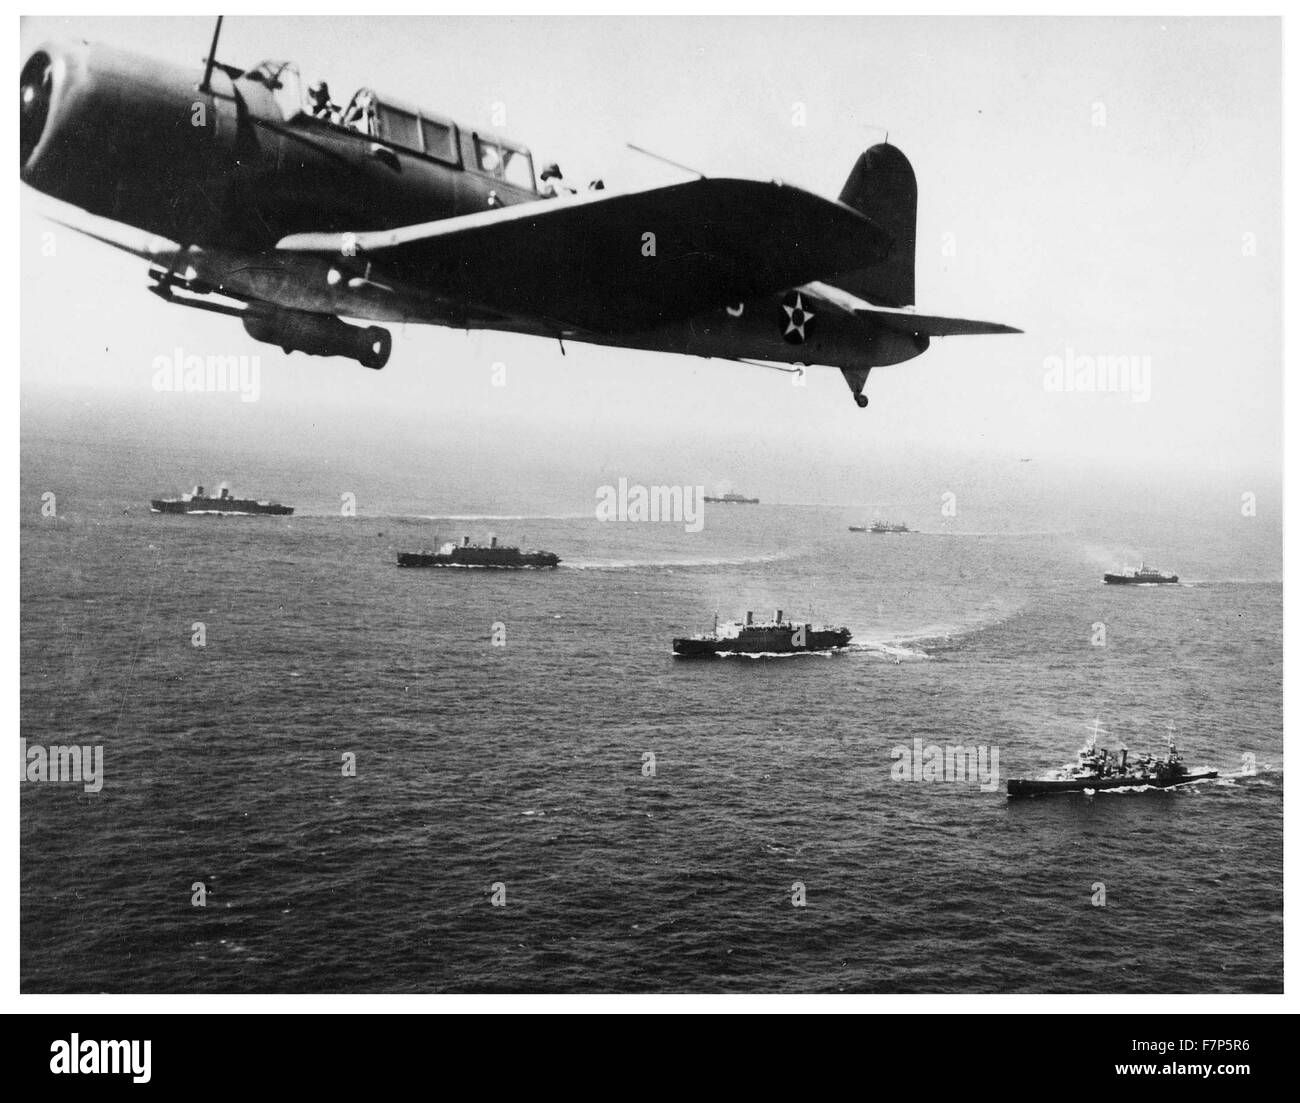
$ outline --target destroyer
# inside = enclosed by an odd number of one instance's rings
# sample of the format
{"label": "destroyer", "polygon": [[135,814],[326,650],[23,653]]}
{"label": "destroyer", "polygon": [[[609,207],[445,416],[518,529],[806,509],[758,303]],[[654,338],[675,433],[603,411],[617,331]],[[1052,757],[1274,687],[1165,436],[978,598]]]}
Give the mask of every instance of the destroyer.
{"label": "destroyer", "polygon": [[720,496],[704,496],[704,503],[717,504],[759,504],[759,498],[750,498],[738,493],[733,492],[729,492]]}
{"label": "destroyer", "polygon": [[1008,784],[1008,797],[1041,795],[1051,793],[1092,791],[1128,787],[1153,787],[1162,789],[1215,778],[1219,775],[1215,770],[1190,771],[1185,765],[1170,734],[1167,758],[1159,759],[1149,755],[1141,756],[1130,762],[1127,748],[1122,747],[1118,756],[1111,755],[1106,749],[1097,749],[1095,732],[1079,753],[1076,764],[1063,768],[1054,775],[1038,779],[1009,779]]}
{"label": "destroyer", "polygon": [[747,655],[784,654],[837,651],[847,647],[851,639],[850,630],[842,627],[815,627],[810,623],[784,620],[782,610],[777,610],[773,621],[755,623],[753,612],[747,612],[745,621],[719,625],[716,616],[712,633],[673,639],[674,655],[687,658],[722,656],[737,654]]}
{"label": "destroyer", "polygon": [[231,495],[227,486],[223,483],[216,497],[206,496],[202,486],[197,486],[190,492],[173,499],[155,499],[151,501],[151,511],[157,513],[192,514],[273,515],[293,515],[294,508],[273,502],[238,498]]}
{"label": "destroyer", "polygon": [[502,569],[554,568],[560,564],[559,556],[546,551],[522,551],[517,547],[499,546],[496,536],[492,536],[487,546],[470,544],[468,536],[463,536],[460,544],[446,542],[435,552],[406,552],[398,554],[398,567],[456,567]]}
{"label": "destroyer", "polygon": [[1147,567],[1144,561],[1137,570],[1126,570],[1122,572],[1104,574],[1103,582],[1107,584],[1170,584],[1179,582],[1178,574]]}

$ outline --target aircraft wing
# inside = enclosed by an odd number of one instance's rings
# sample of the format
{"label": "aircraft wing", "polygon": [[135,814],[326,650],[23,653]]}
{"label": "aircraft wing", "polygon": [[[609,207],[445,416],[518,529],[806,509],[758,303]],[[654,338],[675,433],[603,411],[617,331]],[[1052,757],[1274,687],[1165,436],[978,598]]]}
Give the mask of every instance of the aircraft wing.
{"label": "aircraft wing", "polygon": [[278,249],[326,256],[357,255],[400,279],[473,306],[553,325],[558,333],[610,335],[637,330],[880,262],[893,245],[887,233],[851,207],[781,183],[720,178],[703,179],[630,193],[593,192],[566,199],[544,200],[390,230],[352,233],[299,233],[280,240]]}
{"label": "aircraft wing", "polygon": [[1014,327],[996,323],[918,314],[912,312],[875,308],[856,308],[853,313],[858,316],[868,318],[890,329],[909,334],[923,334],[933,337],[997,334],[1016,334],[1024,332]]}

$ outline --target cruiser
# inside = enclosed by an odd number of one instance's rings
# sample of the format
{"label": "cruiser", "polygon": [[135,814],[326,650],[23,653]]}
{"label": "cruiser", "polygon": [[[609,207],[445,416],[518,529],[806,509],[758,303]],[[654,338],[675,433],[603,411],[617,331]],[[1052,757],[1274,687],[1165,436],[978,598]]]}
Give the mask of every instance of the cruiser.
{"label": "cruiser", "polygon": [[714,632],[673,639],[673,654],[685,658],[724,656],[735,654],[750,655],[784,654],[837,651],[850,645],[851,633],[847,628],[815,627],[810,623],[784,620],[782,610],[777,610],[774,619],[768,622],[755,622],[753,612],[747,612],[745,621],[720,625],[715,614]]}
{"label": "cruiser", "polygon": [[206,496],[202,486],[196,486],[191,492],[183,494],[178,498],[166,499],[155,499],[151,501],[151,511],[157,513],[190,514],[275,515],[293,515],[294,508],[272,502],[237,498],[230,494],[227,485],[222,484],[217,497]]}
{"label": "cruiser", "polygon": [[518,548],[499,545],[496,537],[492,536],[487,546],[471,545],[468,536],[463,536],[460,544],[449,542],[444,544],[435,552],[404,552],[398,554],[398,566],[419,568],[450,567],[505,569],[553,568],[559,566],[560,560],[554,553],[543,551],[522,551]]}
{"label": "cruiser", "polygon": [[1047,793],[1092,791],[1125,787],[1144,787],[1167,788],[1218,777],[1217,770],[1190,771],[1183,762],[1170,733],[1167,758],[1159,760],[1150,755],[1141,756],[1130,762],[1127,748],[1122,745],[1118,757],[1096,746],[1096,730],[1079,753],[1076,764],[1063,768],[1053,775],[1038,779],[1009,779],[1007,797],[1042,795]]}
{"label": "cruiser", "polygon": [[1144,561],[1136,571],[1128,570],[1117,573],[1105,573],[1102,581],[1107,584],[1170,584],[1179,582],[1178,574],[1147,567]]}
{"label": "cruiser", "polygon": [[759,498],[750,498],[738,493],[731,492],[718,496],[704,496],[704,503],[725,504],[759,504]]}

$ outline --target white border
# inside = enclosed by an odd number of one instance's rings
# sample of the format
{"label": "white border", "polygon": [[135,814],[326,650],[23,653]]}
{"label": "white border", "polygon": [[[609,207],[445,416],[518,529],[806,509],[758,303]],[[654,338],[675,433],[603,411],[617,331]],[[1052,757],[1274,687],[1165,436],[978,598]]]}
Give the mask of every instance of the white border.
{"label": "white border", "polygon": [[[513,996],[365,995],[23,996],[18,992],[19,887],[18,847],[19,787],[12,779],[0,789],[9,837],[0,854],[0,879],[10,889],[0,923],[7,952],[0,960],[0,1010],[9,1014],[96,1013],[343,1014],[455,1012],[466,1013],[793,1013],[862,1012],[896,1014],[958,1013],[1223,1014],[1296,1011],[1294,995],[1166,995],[1154,996],[1086,995],[854,996],[669,995]],[[818,3],[797,9],[773,4],[700,3],[696,0],[656,0],[653,15],[820,15],[921,17],[926,15],[1121,16],[1281,16],[1280,4],[1235,3],[1230,11],[1200,3],[1152,4],[1138,10],[1126,3],[1090,4],[1087,10],[1061,2],[1003,3],[993,12],[972,3],[945,3],[920,11],[872,4]],[[598,0],[521,10],[519,4],[483,0],[469,9],[390,0],[384,15],[644,15],[646,6]],[[11,372],[11,402],[3,406],[11,475],[7,485],[17,488],[19,468],[19,267],[11,264],[5,271],[5,303],[17,352]],[[18,544],[16,540],[4,550],[8,585],[6,611],[8,654],[3,673],[4,712],[18,725]],[[1292,809],[1285,807],[1284,963],[1291,961],[1292,876],[1297,848]],[[1284,119],[1295,119],[1295,89],[1287,62],[1297,59],[1297,19],[1283,21]],[[276,15],[364,15],[339,3],[299,4],[280,3]],[[1284,289],[1295,285],[1295,218],[1286,218]],[[175,16],[176,6],[156,1],[134,5],[128,15]],[[93,4],[61,4],[57,15],[102,17],[111,14]],[[1295,516],[1299,504],[1289,462],[1284,467],[1286,516]],[[1296,577],[1293,543],[1285,539],[1285,592]],[[16,113],[8,112],[3,121],[6,149],[17,146]],[[234,15],[265,15],[264,5],[222,5]],[[1286,653],[1297,640],[1294,615],[1284,611]],[[1295,426],[1292,392],[1284,393],[1286,438]],[[1294,698],[1294,664],[1286,664],[1283,703]],[[1285,149],[1284,179],[1294,179],[1294,142]],[[20,181],[11,173],[11,210],[17,210]],[[11,41],[7,57],[18,58],[17,41]],[[1296,314],[1287,309],[1288,331]]]}

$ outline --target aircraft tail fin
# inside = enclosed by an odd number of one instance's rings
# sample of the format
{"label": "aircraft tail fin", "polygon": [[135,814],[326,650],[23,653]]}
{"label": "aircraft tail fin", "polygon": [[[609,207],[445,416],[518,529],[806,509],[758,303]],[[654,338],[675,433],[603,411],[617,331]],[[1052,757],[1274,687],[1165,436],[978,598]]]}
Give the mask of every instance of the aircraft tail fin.
{"label": "aircraft tail fin", "polygon": [[839,198],[840,202],[863,214],[888,233],[894,242],[888,259],[871,267],[839,275],[832,282],[837,286],[873,304],[889,307],[911,306],[915,301],[915,261],[917,188],[915,174],[907,158],[897,147],[878,143],[861,154],[846,182]]}

